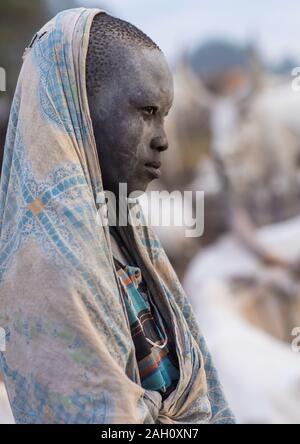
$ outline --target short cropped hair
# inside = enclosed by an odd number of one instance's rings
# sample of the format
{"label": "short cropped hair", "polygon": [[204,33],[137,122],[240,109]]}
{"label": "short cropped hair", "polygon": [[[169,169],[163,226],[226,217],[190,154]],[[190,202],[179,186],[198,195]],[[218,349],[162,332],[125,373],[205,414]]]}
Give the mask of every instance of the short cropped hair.
{"label": "short cropped hair", "polygon": [[128,22],[112,16],[106,13],[102,12],[94,17],[91,28],[86,63],[86,74],[87,92],[89,97],[93,96],[105,83],[112,76],[114,69],[119,68],[120,53],[124,47],[133,48],[147,48],[161,51],[159,47],[142,31]]}

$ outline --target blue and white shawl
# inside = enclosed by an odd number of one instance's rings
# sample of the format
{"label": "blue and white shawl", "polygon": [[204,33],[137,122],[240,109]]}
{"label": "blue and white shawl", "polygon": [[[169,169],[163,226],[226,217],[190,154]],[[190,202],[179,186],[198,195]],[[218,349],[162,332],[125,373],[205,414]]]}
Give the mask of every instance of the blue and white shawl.
{"label": "blue and white shawl", "polygon": [[148,226],[137,226],[133,228],[134,247],[148,274],[158,304],[167,315],[177,340],[177,349],[180,359],[180,381],[174,392],[163,403],[159,393],[141,388],[130,329],[125,316],[106,227],[96,222],[98,192],[103,192],[100,167],[88,106],[85,78],[85,63],[92,20],[99,9],[78,8],[61,12],[38,32],[26,50],[12,105],[6,140],[0,187],[0,325],[6,332],[6,350],[1,353],[1,365],[12,410],[17,423],[226,423],[235,422],[225,400],[210,356],[184,291],[158,239]]}

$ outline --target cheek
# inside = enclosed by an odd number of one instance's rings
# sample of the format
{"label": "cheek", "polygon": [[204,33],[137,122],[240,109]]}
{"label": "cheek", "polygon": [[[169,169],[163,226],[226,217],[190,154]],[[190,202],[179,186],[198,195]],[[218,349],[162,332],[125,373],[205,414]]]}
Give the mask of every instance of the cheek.
{"label": "cheek", "polygon": [[119,146],[122,147],[121,150],[129,158],[132,160],[138,157],[140,152],[143,148],[146,143],[147,137],[147,128],[143,119],[144,118],[137,118],[133,119],[129,119],[122,122],[120,130],[120,135]]}

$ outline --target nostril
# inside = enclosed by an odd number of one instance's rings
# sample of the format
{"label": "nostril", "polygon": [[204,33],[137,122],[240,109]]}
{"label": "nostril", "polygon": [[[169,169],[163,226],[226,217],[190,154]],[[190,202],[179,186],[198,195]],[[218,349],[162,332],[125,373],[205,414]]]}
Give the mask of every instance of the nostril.
{"label": "nostril", "polygon": [[168,149],[168,143],[167,141],[162,139],[163,138],[157,137],[159,138],[154,138],[151,143],[151,148],[156,150],[160,152],[164,151]]}
{"label": "nostril", "polygon": [[160,152],[161,151],[164,151],[168,149],[169,146],[168,143],[165,143],[161,148]]}
{"label": "nostril", "polygon": [[161,144],[155,148],[157,149],[155,150],[159,150],[157,151],[162,152],[168,149],[168,143],[163,143],[165,144]]}

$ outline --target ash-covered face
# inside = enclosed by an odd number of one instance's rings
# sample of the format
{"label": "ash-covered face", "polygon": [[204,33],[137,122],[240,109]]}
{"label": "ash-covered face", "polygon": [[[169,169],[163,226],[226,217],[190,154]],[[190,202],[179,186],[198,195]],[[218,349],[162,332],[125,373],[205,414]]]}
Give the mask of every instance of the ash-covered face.
{"label": "ash-covered face", "polygon": [[90,110],[102,175],[104,189],[114,192],[117,196],[119,189],[119,183],[127,183],[127,192],[140,191],[144,192],[150,182],[161,175],[162,154],[168,147],[168,143],[164,128],[164,121],[172,105],[173,99],[173,82],[172,75],[162,52],[155,49],[142,48],[132,49],[124,48],[122,59],[118,61],[118,68],[114,70],[112,78],[89,100]]}

